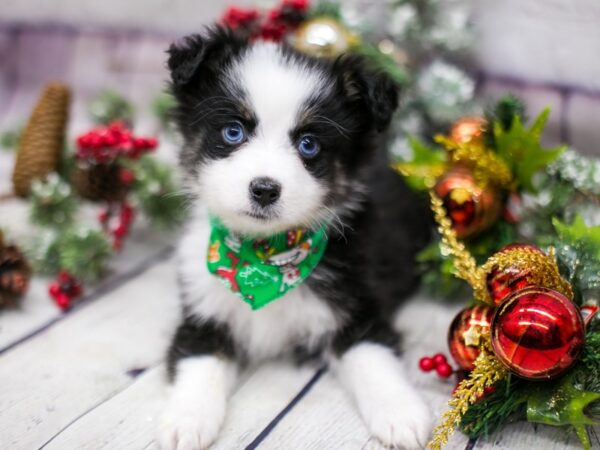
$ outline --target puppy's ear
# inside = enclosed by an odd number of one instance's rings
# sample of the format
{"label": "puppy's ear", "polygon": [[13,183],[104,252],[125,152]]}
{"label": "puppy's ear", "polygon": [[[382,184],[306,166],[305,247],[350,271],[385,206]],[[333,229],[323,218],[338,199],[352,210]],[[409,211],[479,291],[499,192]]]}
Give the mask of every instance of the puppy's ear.
{"label": "puppy's ear", "polygon": [[334,64],[334,69],[339,75],[343,92],[350,101],[361,103],[370,114],[373,125],[377,131],[383,131],[389,124],[393,114],[398,106],[399,96],[399,87],[386,73],[369,68],[361,56],[341,56]]}
{"label": "puppy's ear", "polygon": [[167,65],[171,73],[172,84],[176,87],[184,87],[203,71],[209,71],[213,68],[217,68],[224,61],[240,51],[246,46],[247,41],[230,30],[222,27],[208,29],[205,35],[195,34],[186,37],[179,41],[172,44],[167,52],[169,56]]}

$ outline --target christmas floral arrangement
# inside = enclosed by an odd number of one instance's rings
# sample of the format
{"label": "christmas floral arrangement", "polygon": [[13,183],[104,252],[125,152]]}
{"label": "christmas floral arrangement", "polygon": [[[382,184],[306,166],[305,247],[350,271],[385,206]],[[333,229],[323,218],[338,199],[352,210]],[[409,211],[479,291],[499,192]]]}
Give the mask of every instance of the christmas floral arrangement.
{"label": "christmas floral arrangement", "polygon": [[503,247],[480,266],[459,239],[441,199],[432,191],[432,206],[439,228],[442,244],[454,260],[456,276],[467,282],[473,290],[475,304],[461,311],[451,325],[448,336],[450,351],[455,361],[467,374],[454,391],[449,410],[443,416],[429,447],[435,450],[442,447],[456,426],[472,438],[493,432],[510,421],[521,420],[557,426],[572,426],[585,449],[591,448],[586,426],[597,425],[600,412],[600,384],[597,379],[600,368],[600,329],[596,317],[600,287],[600,226],[588,227],[578,215],[570,226],[555,219],[553,223],[557,236],[553,246],[543,249],[532,244],[514,244]]}
{"label": "christmas floral arrangement", "polygon": [[[425,192],[431,188],[441,200],[457,235],[478,263],[483,263],[489,255],[506,245],[516,242],[531,242],[540,245],[552,245],[559,237],[553,221],[572,222],[579,213],[590,223],[597,221],[600,185],[600,162],[583,156],[565,146],[545,150],[540,143],[541,135],[550,111],[545,109],[528,128],[521,123],[525,108],[518,99],[508,96],[499,101],[486,117],[464,117],[453,124],[447,136],[439,134],[434,137],[434,145],[411,137],[412,157],[395,162],[395,167],[413,188]],[[418,256],[418,264],[422,267],[424,287],[435,296],[445,298],[458,298],[469,292],[455,276],[455,262],[444,247],[434,242]]]}
{"label": "christmas floral arrangement", "polygon": [[[179,189],[171,169],[152,155],[158,145],[157,138],[135,135],[131,129],[133,108],[121,96],[113,92],[103,92],[92,102],[90,110],[92,118],[100,125],[76,137],[74,152],[65,151],[65,131],[68,120],[70,90],[63,84],[51,83],[44,90],[26,126],[15,143],[17,152],[13,175],[14,193],[27,199],[30,207],[30,220],[36,227],[36,236],[27,247],[26,252],[36,273],[57,277],[49,286],[49,294],[61,309],[66,310],[83,292],[83,282],[97,280],[106,273],[111,256],[122,249],[138,210],[157,228],[170,228],[182,223],[185,213],[184,198]],[[31,270],[29,264],[15,246],[0,246],[0,274],[6,282],[6,295],[2,294],[4,304],[8,302],[4,297],[14,299],[14,292],[24,293]],[[82,219],[84,207],[97,210],[96,226]],[[22,276],[18,279],[14,270],[18,270]]]}
{"label": "christmas floral arrangement", "polygon": [[[591,447],[586,426],[598,424],[600,409],[600,386],[597,375],[600,365],[600,328],[596,319],[600,289],[600,227],[585,224],[597,221],[600,164],[563,147],[543,149],[540,140],[549,111],[543,111],[529,127],[523,124],[524,107],[515,97],[502,98],[486,117],[464,117],[451,126],[448,135],[436,135],[432,144],[412,138],[413,157],[394,164],[413,188],[429,193],[441,238],[419,256],[424,269],[426,285],[444,285],[443,294],[455,297],[461,286],[472,293],[473,302],[459,313],[450,325],[448,336],[449,351],[465,378],[458,385],[429,448],[440,449],[456,427],[471,437],[490,434],[510,421],[521,420],[558,426],[572,425],[585,449]],[[454,371],[443,354],[420,360],[422,371],[436,370],[439,376],[447,379]]]}

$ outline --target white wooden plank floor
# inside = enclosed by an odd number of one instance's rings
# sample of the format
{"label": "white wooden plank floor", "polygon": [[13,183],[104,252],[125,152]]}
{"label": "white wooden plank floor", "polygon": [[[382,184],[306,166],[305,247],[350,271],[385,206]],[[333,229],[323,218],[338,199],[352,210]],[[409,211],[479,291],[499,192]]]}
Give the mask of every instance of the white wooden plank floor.
{"label": "white wooden plank floor", "polygon": [[[90,286],[82,303],[67,314],[60,313],[46,295],[46,279],[36,278],[19,308],[0,311],[0,450],[50,449],[154,449],[154,426],[163,404],[166,388],[163,357],[178,316],[174,261],[170,252],[176,237],[151,231],[144,223],[137,223],[124,252],[115,259],[110,275],[96,286]],[[137,34],[120,37],[100,34],[56,36],[56,32],[39,30],[32,37],[26,33],[4,32],[0,29],[0,45],[18,49],[12,60],[10,84],[0,86],[0,92],[11,94],[0,105],[0,128],[17,124],[31,108],[46,73],[38,60],[61,61],[61,66],[50,71],[53,78],[62,77],[73,84],[75,93],[69,132],[73,135],[89,126],[85,104],[98,87],[112,86],[135,100],[140,116],[141,131],[155,131],[157,125],[148,118],[148,105],[166,77],[161,68],[167,38]],[[375,449],[380,447],[369,435],[355,409],[329,370],[310,366],[297,368],[282,361],[246,370],[231,399],[228,415],[215,449]],[[459,305],[446,305],[418,296],[409,301],[397,317],[397,326],[404,331],[406,364],[413,381],[427,399],[436,418],[443,410],[454,383],[420,373],[416,366],[420,356],[446,350],[446,330]],[[469,443],[463,435],[455,434],[447,449],[579,449],[575,436],[564,429],[515,424],[499,435]],[[0,226],[17,239],[28,239],[34,231],[27,225],[27,209],[25,203],[13,199],[0,202]],[[0,194],[9,190],[12,155],[0,152]],[[166,142],[160,150],[166,160],[173,160],[173,145]],[[47,43],[46,51],[26,49],[40,45],[39,40]],[[93,211],[83,210],[83,217],[93,221]],[[594,445],[600,449],[600,442],[594,436]]]}

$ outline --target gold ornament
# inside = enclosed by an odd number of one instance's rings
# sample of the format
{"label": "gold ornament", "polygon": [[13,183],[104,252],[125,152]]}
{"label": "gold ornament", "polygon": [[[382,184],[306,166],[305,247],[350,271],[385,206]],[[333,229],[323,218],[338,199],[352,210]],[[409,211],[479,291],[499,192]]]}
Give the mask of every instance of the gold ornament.
{"label": "gold ornament", "polygon": [[309,55],[318,57],[333,58],[338,56],[345,52],[358,43],[358,38],[341,24],[337,21],[328,17],[318,17],[306,21],[297,29],[292,39],[293,46],[298,50]]}

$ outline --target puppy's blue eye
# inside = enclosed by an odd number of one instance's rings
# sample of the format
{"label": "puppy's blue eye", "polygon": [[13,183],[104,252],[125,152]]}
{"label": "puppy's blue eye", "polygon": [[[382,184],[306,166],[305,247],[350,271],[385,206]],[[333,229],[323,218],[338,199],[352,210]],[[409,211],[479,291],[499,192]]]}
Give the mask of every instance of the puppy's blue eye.
{"label": "puppy's blue eye", "polygon": [[246,136],[244,128],[241,124],[237,123],[233,123],[225,126],[222,130],[222,135],[225,142],[229,144],[238,144],[245,140]]}
{"label": "puppy's blue eye", "polygon": [[300,140],[297,147],[299,152],[303,158],[310,158],[314,157],[318,154],[320,150],[320,146],[318,142],[314,137],[310,136],[303,136]]}

